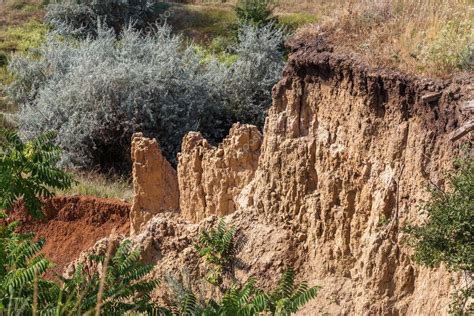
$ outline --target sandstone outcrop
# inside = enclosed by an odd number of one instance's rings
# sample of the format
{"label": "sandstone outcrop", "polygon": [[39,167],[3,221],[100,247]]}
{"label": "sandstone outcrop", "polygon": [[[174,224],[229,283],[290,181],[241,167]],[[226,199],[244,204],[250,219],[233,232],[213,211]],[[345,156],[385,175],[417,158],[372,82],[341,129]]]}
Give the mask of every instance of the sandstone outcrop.
{"label": "sandstone outcrop", "polygon": [[179,208],[179,196],[177,176],[174,169],[161,153],[159,146],[156,140],[143,137],[142,133],[135,133],[132,138],[132,146],[131,151],[133,167],[132,165],[133,189],[134,193],[132,206],[130,211],[131,231],[132,235],[139,231],[142,225],[144,224],[156,214],[167,210]]}
{"label": "sandstone outcrop", "polygon": [[262,135],[254,125],[244,125],[237,123],[231,129],[227,138],[217,147],[210,146],[200,133],[191,132],[184,137],[178,165],[178,176],[180,196],[180,207],[183,216],[195,222],[212,215],[224,216],[235,211],[236,198],[244,187],[251,181],[257,168],[262,140]]}

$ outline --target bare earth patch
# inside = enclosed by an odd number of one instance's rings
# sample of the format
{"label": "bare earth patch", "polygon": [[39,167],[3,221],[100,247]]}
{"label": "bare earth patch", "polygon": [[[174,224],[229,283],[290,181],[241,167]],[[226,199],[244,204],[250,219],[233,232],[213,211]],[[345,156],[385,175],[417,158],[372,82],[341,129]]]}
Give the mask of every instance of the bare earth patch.
{"label": "bare earth patch", "polygon": [[38,220],[32,219],[21,204],[16,207],[10,219],[20,221],[20,232],[34,232],[37,238],[46,238],[46,243],[42,252],[56,265],[50,273],[62,273],[64,266],[78,257],[80,253],[94,245],[96,241],[109,235],[114,228],[118,234],[129,234],[129,204],[119,200],[105,199],[83,196],[71,196],[69,197],[56,197],[46,202],[44,208],[45,218]]}

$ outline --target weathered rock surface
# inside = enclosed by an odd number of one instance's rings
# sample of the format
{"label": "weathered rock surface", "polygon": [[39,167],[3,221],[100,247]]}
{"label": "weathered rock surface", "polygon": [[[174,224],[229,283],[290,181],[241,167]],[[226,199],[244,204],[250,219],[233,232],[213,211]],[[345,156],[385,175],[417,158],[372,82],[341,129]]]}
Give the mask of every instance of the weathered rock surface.
{"label": "weathered rock surface", "polygon": [[131,151],[133,166],[132,165],[133,189],[134,193],[133,200],[133,204],[130,211],[131,231],[132,235],[139,231],[142,225],[144,224],[156,214],[171,209],[175,209],[179,208],[179,196],[177,175],[174,169],[161,153],[159,146],[156,140],[143,137],[142,133],[133,134]]}
{"label": "weathered rock surface", "polygon": [[231,129],[227,138],[217,147],[210,146],[200,133],[191,132],[183,138],[182,150],[179,156],[178,171],[178,176],[180,196],[180,206],[183,216],[190,220],[197,222],[211,215],[223,216],[236,211],[235,202],[243,187],[251,181],[257,167],[262,139],[262,135],[255,126],[236,123]]}
{"label": "weathered rock surface", "polygon": [[410,249],[404,241],[404,226],[408,223],[419,223],[424,217],[421,206],[429,196],[427,188],[431,182],[443,188],[443,175],[464,145],[473,146],[472,132],[455,143],[450,139],[453,132],[470,119],[460,108],[462,103],[473,98],[474,78],[468,77],[446,81],[411,78],[395,72],[372,69],[352,56],[335,53],[321,38],[294,41],[284,77],[273,89],[274,100],[265,124],[263,143],[250,141],[260,137],[253,126],[235,125],[228,138],[217,148],[212,147],[197,133],[189,133],[184,140],[178,168],[182,214],[172,212],[158,213],[131,239],[143,249],[145,260],[156,264],[154,276],[165,280],[153,298],[163,302],[167,300],[167,290],[180,283],[204,296],[213,294],[202,279],[206,271],[193,246],[200,230],[217,222],[215,216],[194,224],[210,214],[225,215],[226,223],[237,226],[240,238],[235,275],[242,282],[252,275],[257,277],[258,285],[265,288],[274,286],[282,271],[291,266],[298,270],[298,278],[323,287],[317,298],[302,311],[300,315],[319,315],[327,312],[334,315],[446,315],[449,307],[452,276],[442,268],[432,270],[421,268],[412,262]]}
{"label": "weathered rock surface", "polygon": [[[431,182],[443,187],[443,172],[452,167],[452,163],[460,148],[466,142],[472,146],[472,135],[457,144],[450,141],[450,134],[468,118],[459,111],[461,97],[468,98],[473,90],[473,78],[443,82],[410,78],[394,72],[372,69],[348,56],[332,53],[319,38],[310,43],[307,39],[301,42],[293,42],[293,50],[283,80],[273,89],[274,102],[266,121],[261,155],[255,177],[239,198],[240,209],[252,209],[267,221],[273,223],[284,223],[300,238],[296,252],[301,258],[302,270],[306,278],[325,286],[318,301],[308,308],[319,312],[330,311],[335,314],[369,315],[422,315],[447,313],[450,297],[449,275],[441,269],[431,270],[422,269],[411,261],[409,248],[404,241],[403,227],[407,222],[417,223],[422,217],[420,207],[429,196],[427,188]],[[430,103],[423,99],[424,94],[436,92],[439,97]]]}

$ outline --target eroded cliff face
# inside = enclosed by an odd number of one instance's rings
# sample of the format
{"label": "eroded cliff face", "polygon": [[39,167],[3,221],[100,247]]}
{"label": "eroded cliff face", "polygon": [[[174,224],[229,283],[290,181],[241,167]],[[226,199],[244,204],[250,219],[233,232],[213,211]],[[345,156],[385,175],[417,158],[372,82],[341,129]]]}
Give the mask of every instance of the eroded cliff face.
{"label": "eroded cliff face", "polygon": [[262,140],[262,135],[255,126],[236,123],[230,130],[228,137],[217,147],[210,146],[200,133],[191,132],[184,137],[182,144],[182,149],[178,159],[178,174],[181,212],[184,217],[195,222],[199,221],[211,215],[223,216],[233,213],[236,209],[236,199],[242,190],[253,178],[258,162]]}
{"label": "eroded cliff face", "polygon": [[[300,315],[316,315],[328,312],[333,315],[447,315],[452,288],[449,274],[443,269],[424,269],[410,261],[411,251],[405,241],[404,226],[408,223],[419,223],[425,216],[420,209],[429,196],[427,189],[430,183],[443,187],[443,172],[452,168],[452,160],[459,155],[461,146],[473,144],[472,132],[453,143],[453,134],[470,116],[460,110],[465,102],[473,99],[474,80],[471,76],[448,81],[411,78],[395,72],[370,68],[352,56],[334,53],[321,37],[293,41],[291,54],[282,80],[273,89],[273,104],[268,113],[262,139],[255,127],[236,124],[221,145],[212,148],[198,133],[190,133],[184,139],[178,167],[181,212],[157,212],[132,240],[144,250],[144,259],[156,265],[153,277],[171,276],[202,294],[213,295],[211,290],[202,288],[206,268],[197,256],[193,245],[200,230],[216,223],[216,217],[204,218],[210,215],[225,215],[226,222],[237,227],[240,240],[237,255],[239,265],[234,268],[237,279],[244,281],[250,276],[256,276],[260,287],[273,288],[282,271],[290,266],[296,269],[300,279],[323,287],[317,298]],[[141,176],[150,178],[148,185],[155,185],[157,179],[169,179],[159,172],[151,173],[138,164]],[[168,190],[153,197],[149,205],[156,208],[157,197],[165,201],[168,194],[173,196],[171,206],[176,206],[176,195]],[[166,301],[167,283],[163,282],[154,299]],[[159,169],[168,174],[174,173],[167,167]],[[149,215],[139,221],[144,224]]]}
{"label": "eroded cliff face", "polygon": [[293,51],[283,79],[274,89],[274,101],[266,121],[260,159],[254,179],[243,191],[239,199],[239,209],[252,209],[266,220],[275,223],[280,222],[292,229],[299,241],[297,253],[305,258],[300,259],[307,278],[314,279],[337,291],[325,293],[329,305],[319,309],[329,308],[338,314],[403,314],[420,315],[446,313],[449,303],[449,276],[441,270],[423,270],[411,262],[409,249],[404,241],[403,228],[407,222],[416,223],[423,217],[419,206],[428,198],[427,187],[431,182],[443,188],[442,173],[451,167],[461,145],[472,142],[468,135],[458,143],[452,143],[451,134],[468,118],[460,110],[460,105],[472,96],[473,78],[448,82],[413,79],[394,72],[371,69],[348,56],[335,54],[320,39],[293,42]]}
{"label": "eroded cliff face", "polygon": [[[442,269],[433,270],[423,269],[412,263],[403,228],[408,223],[417,223],[424,218],[420,208],[429,196],[427,189],[430,183],[443,187],[443,175],[466,142],[472,146],[472,134],[455,143],[451,139],[454,131],[469,117],[460,110],[464,102],[472,99],[473,77],[449,81],[412,78],[392,71],[372,69],[351,56],[337,54],[320,38],[292,42],[292,53],[282,81],[273,90],[274,101],[267,118],[258,166],[243,165],[254,178],[244,187],[238,186],[238,190],[228,190],[227,200],[237,201],[238,213],[253,219],[255,223],[265,223],[274,233],[259,232],[261,240],[271,240],[276,230],[286,236],[281,242],[290,247],[279,254],[282,264],[298,266],[304,278],[324,286],[319,299],[306,312],[331,312],[337,314],[446,314],[448,309],[451,287],[448,273]],[[227,182],[227,168],[214,168],[215,164],[226,160],[212,152],[209,166],[219,172],[200,172],[196,184]],[[186,205],[208,205],[205,214],[226,214],[234,208],[227,208],[225,213],[217,211],[216,204],[196,203],[213,197],[215,190],[199,190],[203,199],[187,198]],[[278,269],[278,265],[266,268],[250,268],[252,273],[267,275]],[[262,257],[265,243],[246,249],[257,258]],[[180,168],[197,165],[181,159]],[[225,142],[232,143],[233,131]],[[274,255],[275,246],[267,252]]]}

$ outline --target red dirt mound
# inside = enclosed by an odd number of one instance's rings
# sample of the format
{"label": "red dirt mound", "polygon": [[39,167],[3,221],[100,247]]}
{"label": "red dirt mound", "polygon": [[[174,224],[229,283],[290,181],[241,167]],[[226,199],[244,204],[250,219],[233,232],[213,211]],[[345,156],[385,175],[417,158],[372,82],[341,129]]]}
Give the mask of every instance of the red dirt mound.
{"label": "red dirt mound", "polygon": [[46,243],[43,249],[44,254],[55,264],[54,272],[61,274],[65,266],[78,257],[81,252],[94,245],[96,241],[109,235],[114,227],[117,233],[129,234],[129,213],[130,207],[128,203],[116,200],[82,196],[71,196],[69,197],[55,197],[46,201],[43,210],[45,217],[39,220],[28,216],[24,207],[20,203],[13,211],[9,219],[21,222],[20,232],[34,232],[37,238],[46,238]]}

